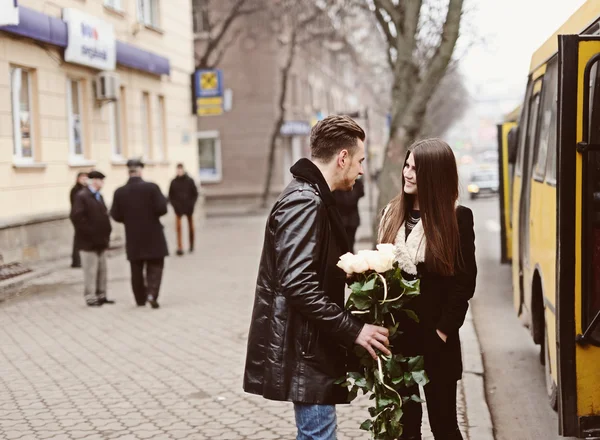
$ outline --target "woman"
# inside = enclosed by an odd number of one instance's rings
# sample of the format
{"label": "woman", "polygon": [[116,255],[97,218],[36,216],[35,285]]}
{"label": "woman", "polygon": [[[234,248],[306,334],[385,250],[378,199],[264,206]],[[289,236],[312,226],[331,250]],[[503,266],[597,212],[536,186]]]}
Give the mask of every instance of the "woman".
{"label": "woman", "polygon": [[[455,157],[450,147],[441,139],[428,139],[416,143],[410,148],[403,170],[403,189],[384,211],[379,230],[379,243],[393,243],[396,247],[397,260],[407,278],[420,278],[421,294],[410,304],[419,317],[419,323],[404,321],[400,336],[393,341],[393,350],[407,356],[424,355],[425,369],[431,382],[424,387],[431,428],[436,440],[451,440],[462,439],[457,423],[456,402],[456,385],[462,374],[462,366],[459,330],[464,321],[469,299],[474,295],[477,270],[475,259],[473,216],[470,209],[458,205],[458,175]],[[401,438],[406,440],[421,439],[421,404],[410,401],[404,407],[404,432]]]}
{"label": "woman", "polygon": [[[76,194],[87,186],[87,173],[83,172],[79,172],[77,175],[76,182],[72,188],[70,192],[70,197],[71,209],[73,206]],[[73,241],[72,258],[71,268],[81,268],[81,260],[79,250],[79,246],[77,234],[75,233]]]}

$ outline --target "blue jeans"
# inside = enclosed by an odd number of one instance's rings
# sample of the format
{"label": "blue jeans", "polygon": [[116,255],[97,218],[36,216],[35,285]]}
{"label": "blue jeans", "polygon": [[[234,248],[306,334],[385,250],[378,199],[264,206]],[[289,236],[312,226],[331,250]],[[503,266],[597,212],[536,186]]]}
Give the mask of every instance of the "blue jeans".
{"label": "blue jeans", "polygon": [[294,403],[295,416],[297,429],[297,440],[336,440],[336,431],[337,425],[336,410],[334,405],[324,405],[310,404]]}

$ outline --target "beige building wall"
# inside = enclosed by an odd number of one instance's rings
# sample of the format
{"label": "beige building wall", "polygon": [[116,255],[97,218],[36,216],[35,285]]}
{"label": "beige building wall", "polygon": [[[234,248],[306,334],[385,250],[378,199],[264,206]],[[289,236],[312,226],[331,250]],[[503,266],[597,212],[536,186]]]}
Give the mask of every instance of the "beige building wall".
{"label": "beige building wall", "polygon": [[[194,176],[198,165],[197,152],[193,140],[196,122],[191,112],[191,76],[194,67],[191,4],[185,0],[160,0],[159,24],[157,29],[138,24],[136,0],[121,0],[122,12],[105,7],[104,0],[21,0],[18,5],[35,9],[47,15],[61,17],[63,7],[75,8],[114,24],[116,39],[170,59],[170,76],[158,76],[116,65],[121,87],[120,101],[115,104],[120,110],[122,157],[115,157],[111,140],[110,104],[100,104],[95,99],[94,80],[98,70],[65,62],[62,49],[0,31],[0,207],[0,253],[6,261],[51,257],[49,249],[42,251],[42,242],[50,237],[29,237],[26,224],[37,224],[48,219],[66,219],[70,208],[69,193],[78,172],[97,168],[107,176],[103,193],[109,206],[115,189],[128,179],[125,158],[143,156],[142,98],[147,93],[149,105],[147,134],[150,146],[144,178],[157,182],[166,194],[170,179],[175,175],[175,163],[183,162]],[[31,69],[35,162],[29,166],[17,166],[13,158],[13,130],[11,100],[10,70],[12,66]],[[67,78],[80,80],[82,85],[84,160],[72,160],[70,152],[67,95]],[[73,232],[67,220],[58,232],[69,235]],[[66,254],[70,242],[59,242],[60,254]]]}

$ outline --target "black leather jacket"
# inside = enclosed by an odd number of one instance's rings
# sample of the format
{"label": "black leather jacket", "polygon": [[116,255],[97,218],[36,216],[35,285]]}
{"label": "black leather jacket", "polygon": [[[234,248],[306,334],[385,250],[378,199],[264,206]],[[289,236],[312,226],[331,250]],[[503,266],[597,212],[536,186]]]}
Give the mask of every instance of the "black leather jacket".
{"label": "black leather jacket", "polygon": [[299,173],[281,195],[272,210],[266,227],[264,245],[257,282],[253,314],[249,334],[243,390],[269,399],[318,404],[334,404],[347,402],[347,390],[333,383],[346,373],[347,355],[363,326],[361,322],[344,309],[344,287],[345,275],[336,265],[345,245],[339,241],[340,235],[331,229],[339,226],[337,221],[332,221],[335,202],[321,174],[313,164],[304,159],[291,169]]}

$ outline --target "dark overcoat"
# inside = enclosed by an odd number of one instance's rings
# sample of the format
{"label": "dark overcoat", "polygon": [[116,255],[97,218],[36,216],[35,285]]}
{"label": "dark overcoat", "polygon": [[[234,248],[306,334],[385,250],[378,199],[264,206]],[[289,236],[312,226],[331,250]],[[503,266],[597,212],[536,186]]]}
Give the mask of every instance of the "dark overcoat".
{"label": "dark overcoat", "polygon": [[175,177],[170,184],[169,195],[169,200],[177,216],[185,215],[189,216],[193,214],[195,204],[198,198],[198,190],[195,182],[187,173],[183,175]]}
{"label": "dark overcoat", "polygon": [[[424,355],[426,371],[431,378],[444,377],[458,381],[462,375],[462,362],[459,329],[463,325],[469,304],[469,300],[473,297],[476,285],[477,268],[475,256],[475,241],[472,210],[463,206],[458,206],[456,212],[458,222],[460,239],[460,253],[457,257],[457,269],[453,276],[444,276],[427,270],[423,262],[417,265],[420,280],[421,294],[408,306],[416,312],[420,320],[418,324],[406,319],[406,316],[400,316],[402,335],[392,341],[393,351],[410,356],[419,354]],[[436,333],[437,328],[448,336],[445,343]]]}
{"label": "dark overcoat", "polygon": [[271,399],[316,404],[329,404],[346,403],[348,398],[347,390],[334,382],[345,375],[347,368],[347,356],[363,326],[361,322],[344,309],[344,295],[345,273],[336,266],[341,254],[348,249],[347,239],[333,199],[325,180],[316,166],[305,158],[291,168],[295,178],[279,197],[270,214],[265,231],[264,243],[255,293],[254,306],[249,334],[244,379],[244,390]]}
{"label": "dark overcoat", "polygon": [[156,183],[143,181],[141,177],[130,177],[126,185],[118,188],[115,192],[111,209],[111,215],[114,220],[125,224],[127,260],[146,260],[161,259],[169,255],[163,226],[159,218],[167,213],[167,200]]}
{"label": "dark overcoat", "polygon": [[85,251],[101,251],[106,250],[109,246],[110,236],[112,229],[107,208],[101,195],[99,201],[89,188],[85,187],[74,195],[73,204],[70,215],[70,218],[75,228],[76,240],[78,244],[78,249]]}

